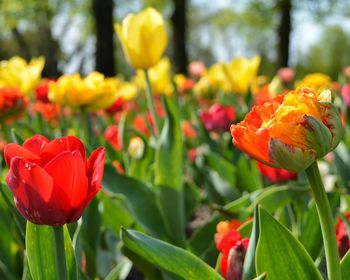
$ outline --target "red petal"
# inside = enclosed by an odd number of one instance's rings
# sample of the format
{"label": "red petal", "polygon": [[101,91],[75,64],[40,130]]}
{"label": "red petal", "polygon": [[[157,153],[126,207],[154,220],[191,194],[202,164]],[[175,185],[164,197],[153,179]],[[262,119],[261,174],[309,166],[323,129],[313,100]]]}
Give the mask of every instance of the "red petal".
{"label": "red petal", "polygon": [[71,210],[71,212],[70,216],[68,220],[69,223],[72,223],[76,221],[82,216],[83,212],[87,206],[90,202],[95,196],[99,191],[101,189],[97,189],[94,191],[89,193],[87,197],[75,208]]}
{"label": "red petal", "polygon": [[59,154],[65,151],[70,151],[72,152],[76,150],[80,152],[85,162],[86,157],[86,153],[85,148],[82,142],[77,138],[73,136],[68,136],[64,137],[58,138],[48,143],[43,149],[41,153],[41,157],[45,163],[49,162],[52,159]]}
{"label": "red petal", "polygon": [[89,193],[92,192],[98,191],[103,187],[101,186],[103,175],[104,170],[105,154],[105,150],[102,146],[93,151],[87,163],[87,175],[89,179]]}
{"label": "red petal", "polygon": [[86,175],[85,163],[80,152],[76,150],[72,152],[70,151],[65,151],[61,153],[54,158],[46,164],[44,168],[48,174],[52,177],[54,182],[54,186],[64,191],[68,196],[71,207],[75,207],[81,203],[88,194],[88,179]]}
{"label": "red petal", "polygon": [[[40,166],[18,157],[14,157],[11,162],[11,165],[6,181],[13,193],[16,206],[20,213],[26,218],[32,222],[37,224],[60,225],[66,223],[67,218],[69,211],[69,206],[66,201],[66,197],[58,190],[54,188],[52,178]],[[58,196],[61,199],[57,199]]]}
{"label": "red petal", "polygon": [[39,156],[23,147],[17,144],[12,143],[5,145],[4,152],[4,156],[7,166],[10,166],[11,160],[12,158],[17,157],[23,158],[31,162],[41,165],[42,163],[41,159]]}
{"label": "red petal", "polygon": [[228,254],[222,254],[220,263],[220,267],[221,273],[224,278],[226,278],[227,270],[228,266],[227,261],[228,263]]}
{"label": "red petal", "polygon": [[23,147],[37,155],[40,156],[40,153],[43,147],[49,142],[48,139],[41,135],[34,135],[34,136],[28,139],[23,143]]}

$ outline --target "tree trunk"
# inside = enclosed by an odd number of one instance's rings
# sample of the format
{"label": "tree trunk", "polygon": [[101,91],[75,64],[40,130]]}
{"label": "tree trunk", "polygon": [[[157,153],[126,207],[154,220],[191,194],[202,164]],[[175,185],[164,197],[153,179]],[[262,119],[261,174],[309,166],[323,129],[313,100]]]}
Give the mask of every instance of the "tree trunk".
{"label": "tree trunk", "polygon": [[173,28],[173,42],[175,67],[177,72],[185,74],[187,73],[188,57],[186,46],[186,42],[187,22],[186,16],[187,0],[173,0],[174,7],[174,11],[171,17]]}
{"label": "tree trunk", "polygon": [[44,77],[55,78],[59,77],[62,74],[60,70],[59,72],[58,66],[60,53],[60,47],[58,42],[53,36],[51,29],[51,22],[50,20],[50,24],[39,29],[41,33],[46,40],[45,44],[43,44],[44,48],[43,47],[42,52],[45,56],[45,66],[43,70],[42,75]]}
{"label": "tree trunk", "polygon": [[288,66],[289,56],[289,47],[291,28],[291,15],[292,5],[291,0],[282,0],[279,2],[280,16],[281,14],[280,24],[278,28],[278,40],[279,38],[278,47],[278,63],[279,67],[286,67]]}
{"label": "tree trunk", "polygon": [[29,48],[27,43],[22,35],[17,28],[18,27],[13,27],[11,31],[17,43],[20,48],[21,52],[21,54],[26,60],[30,60],[31,56]]}
{"label": "tree trunk", "polygon": [[114,76],[116,73],[115,67],[114,48],[114,43],[113,39],[114,34],[113,25],[113,6],[114,8],[113,0],[92,0],[93,15],[95,19],[96,41],[95,66],[96,70],[102,73],[107,76]]}

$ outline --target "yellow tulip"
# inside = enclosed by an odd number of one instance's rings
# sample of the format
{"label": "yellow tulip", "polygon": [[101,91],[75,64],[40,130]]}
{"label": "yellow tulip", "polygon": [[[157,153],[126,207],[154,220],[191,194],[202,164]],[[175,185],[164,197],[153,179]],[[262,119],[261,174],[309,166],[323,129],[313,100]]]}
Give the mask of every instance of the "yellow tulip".
{"label": "yellow tulip", "polygon": [[117,96],[117,87],[118,81],[113,78],[105,78],[103,74],[96,72],[91,72],[88,76],[82,79],[79,74],[64,75],[58,79],[57,83],[50,84],[49,97],[50,100],[60,105],[92,111],[107,108],[114,102]]}
{"label": "yellow tulip", "polygon": [[296,82],[296,86],[297,88],[304,87],[310,87],[318,91],[322,91],[327,88],[330,87],[331,83],[332,82],[330,77],[324,74],[320,73],[313,73],[305,76],[304,77],[301,81]]}
{"label": "yellow tulip", "polygon": [[204,96],[209,97],[210,95],[220,91],[223,92],[229,92],[231,87],[230,82],[227,77],[225,73],[224,64],[223,62],[219,62],[212,65],[200,79],[194,87],[194,93],[197,95],[204,97]]}
{"label": "yellow tulip", "polygon": [[[158,62],[154,67],[150,68],[148,72],[152,89],[155,94],[162,94],[169,95],[172,93],[171,74],[171,67],[170,60],[166,57]],[[145,89],[146,87],[145,73],[141,70],[138,70],[136,76],[134,79],[135,83],[139,85],[140,88]]]}
{"label": "yellow tulip", "polygon": [[15,56],[9,60],[0,62],[0,84],[2,85],[19,88],[23,93],[27,94],[32,91],[37,84],[40,80],[42,71],[46,60],[42,57],[34,58],[28,63],[21,57]]}
{"label": "yellow tulip", "polygon": [[227,77],[225,71],[224,67],[225,67],[223,62],[218,62],[210,67],[206,75],[208,79],[212,89],[215,91],[219,91],[228,92],[230,91],[230,82]]}
{"label": "yellow tulip", "polygon": [[117,96],[122,98],[124,102],[125,101],[129,101],[135,99],[136,95],[137,97],[138,90],[136,85],[130,82],[121,81],[118,85],[117,90]]}
{"label": "yellow tulip", "polygon": [[146,9],[137,14],[130,14],[123,20],[122,24],[115,24],[115,30],[119,38],[123,48],[124,53],[129,63],[136,69],[147,69],[157,64],[164,52],[167,44],[167,36],[163,16],[153,8],[146,8]]}
{"label": "yellow tulip", "polygon": [[242,94],[247,93],[249,87],[254,79],[256,78],[261,59],[258,55],[250,59],[248,59],[243,57],[239,57],[232,60],[229,64],[225,64],[225,72],[231,85],[231,91],[235,93]]}

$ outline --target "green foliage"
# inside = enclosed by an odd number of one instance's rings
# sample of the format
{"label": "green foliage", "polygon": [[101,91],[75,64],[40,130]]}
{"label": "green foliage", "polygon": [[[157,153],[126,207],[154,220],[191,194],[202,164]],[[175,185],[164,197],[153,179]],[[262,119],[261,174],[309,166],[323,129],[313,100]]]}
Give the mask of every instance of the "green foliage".
{"label": "green foliage", "polygon": [[[27,253],[30,272],[33,279],[53,279],[60,280],[55,277],[57,268],[55,259],[54,248],[54,238],[53,227],[33,224],[27,221],[26,242]],[[69,280],[77,280],[78,278],[77,266],[73,249],[70,237],[66,225],[64,228],[64,248],[66,256],[67,275]]]}
{"label": "green foliage", "polygon": [[264,272],[266,272],[270,280],[279,279],[283,275],[284,279],[322,279],[322,276],[315,266],[310,256],[300,242],[292,235],[290,231],[274,219],[267,211],[260,207],[259,212],[259,239],[256,251],[256,270],[258,275]]}
{"label": "green foliage", "polygon": [[183,278],[184,279],[192,280],[203,279],[224,279],[210,267],[201,260],[187,251],[148,236],[136,231],[122,229],[121,234],[125,246],[140,256],[159,267]]}

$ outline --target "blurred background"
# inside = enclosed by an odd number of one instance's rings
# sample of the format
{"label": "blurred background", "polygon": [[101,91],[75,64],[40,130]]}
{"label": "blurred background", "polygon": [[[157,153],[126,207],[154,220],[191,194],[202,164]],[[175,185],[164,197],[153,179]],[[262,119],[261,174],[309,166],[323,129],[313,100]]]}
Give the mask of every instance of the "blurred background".
{"label": "blurred background", "polygon": [[79,72],[83,74],[95,69],[110,77],[119,74],[129,75],[132,71],[124,59],[121,48],[113,28],[113,23],[120,22],[129,12],[137,12],[147,6],[152,6],[162,12],[167,20],[169,39],[167,54],[172,58],[175,73],[185,73],[189,62],[193,60],[202,60],[208,66],[219,60],[227,61],[237,56],[252,56],[259,53],[262,58],[260,72],[272,76],[279,67],[290,66],[296,68],[298,77],[310,72],[323,72],[335,79],[345,65],[350,65],[350,6],[347,0],[267,0],[261,1],[253,0],[69,0],[1,0],[0,5],[0,60],[7,59],[15,55],[21,56],[26,59],[41,55],[47,59],[43,75],[49,77],[56,77],[63,73]]}

